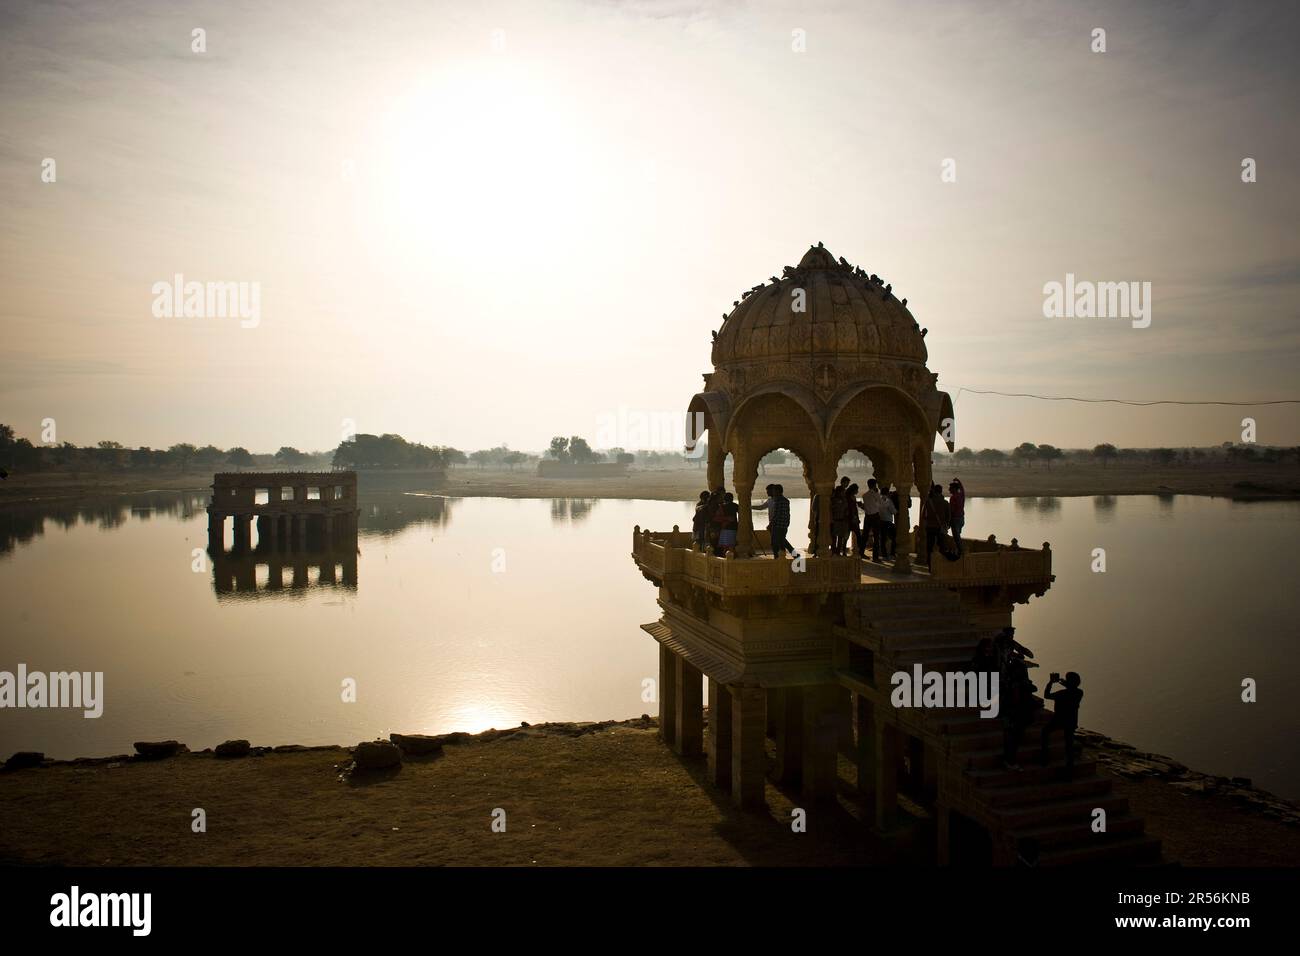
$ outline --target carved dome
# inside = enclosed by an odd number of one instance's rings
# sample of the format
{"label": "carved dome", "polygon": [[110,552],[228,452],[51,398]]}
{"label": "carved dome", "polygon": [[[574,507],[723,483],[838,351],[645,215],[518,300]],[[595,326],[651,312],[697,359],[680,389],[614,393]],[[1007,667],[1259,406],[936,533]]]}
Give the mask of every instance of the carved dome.
{"label": "carved dome", "polygon": [[711,352],[715,369],[758,362],[859,360],[866,359],[925,364],[928,355],[918,323],[899,299],[886,290],[886,283],[839,259],[820,245],[811,247],[796,267],[786,267],[779,281],[763,283],[746,293],[723,323]]}

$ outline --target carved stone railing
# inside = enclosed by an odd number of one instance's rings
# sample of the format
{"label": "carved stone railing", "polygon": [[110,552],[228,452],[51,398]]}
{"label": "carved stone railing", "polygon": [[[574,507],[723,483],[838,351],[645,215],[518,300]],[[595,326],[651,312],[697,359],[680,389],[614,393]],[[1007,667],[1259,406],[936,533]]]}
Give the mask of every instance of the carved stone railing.
{"label": "carved stone railing", "polygon": [[[633,557],[646,575],[660,581],[679,576],[708,590],[726,594],[751,594],[846,591],[858,587],[861,581],[861,562],[856,556],[803,557],[799,562],[786,559],[720,557],[694,549],[690,533],[675,529],[670,532],[654,532],[636,527],[633,537]],[[767,531],[754,531],[754,545],[756,552],[768,544]]]}
{"label": "carved stone railing", "polygon": [[954,584],[981,581],[1004,583],[1031,583],[1052,580],[1050,544],[1045,541],[1041,549],[1020,548],[1014,541],[1012,545],[1002,545],[993,540],[963,539],[963,555],[957,561],[950,561],[936,553],[931,563],[931,579]]}

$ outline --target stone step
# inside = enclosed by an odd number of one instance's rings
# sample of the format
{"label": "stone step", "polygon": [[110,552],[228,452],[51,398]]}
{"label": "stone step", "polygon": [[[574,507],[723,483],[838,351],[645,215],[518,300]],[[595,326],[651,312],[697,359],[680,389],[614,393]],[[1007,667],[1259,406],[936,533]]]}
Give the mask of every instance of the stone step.
{"label": "stone step", "polygon": [[1099,807],[1105,809],[1109,818],[1129,812],[1128,800],[1112,793],[1094,795],[1081,799],[1073,796],[1030,804],[1014,804],[995,807],[993,811],[1002,822],[1002,828],[1007,831],[1018,830],[1084,818],[1090,820],[1093,810]]}
{"label": "stone step", "polygon": [[1036,864],[1041,867],[1069,865],[1115,865],[1159,862],[1161,854],[1161,842],[1159,838],[1144,834],[1135,834],[1115,840],[1099,841],[1095,843],[1041,850]]}
{"label": "stone step", "polygon": [[1128,813],[1114,815],[1108,812],[1106,820],[1106,833],[1095,833],[1092,829],[1092,810],[1078,820],[1062,821],[1010,831],[1009,836],[1018,843],[1023,840],[1034,840],[1042,850],[1051,848],[1111,841],[1144,833],[1144,822],[1142,818]]}
{"label": "stone step", "polygon": [[[1063,752],[1056,756],[1049,753],[1049,764],[1043,765],[1036,763],[1036,751],[1020,764],[1023,770],[1015,771],[1002,767],[1000,750],[997,755],[997,763],[992,766],[966,768],[964,776],[978,786],[990,788],[1013,786],[1019,783],[1028,784],[1048,783],[1058,781],[1064,771],[1064,756]],[[1096,776],[1098,764],[1092,760],[1077,760],[1072,771],[1077,779]]]}
{"label": "stone step", "polygon": [[1080,799],[1091,795],[1101,796],[1112,792],[1112,783],[1110,779],[1098,776],[1084,778],[980,789],[978,797],[990,807],[1005,807],[1023,805],[1040,805],[1067,798]]}
{"label": "stone step", "polygon": [[[993,747],[952,752],[949,757],[964,762],[963,766],[968,770],[998,769],[1002,767],[1003,752],[1000,737]],[[1017,762],[1024,768],[1035,762],[1040,752],[1040,744],[1038,738],[1030,739],[1027,734],[1017,751]],[[1065,750],[1063,741],[1058,737],[1053,739],[1048,748],[1049,766],[1063,766]]]}

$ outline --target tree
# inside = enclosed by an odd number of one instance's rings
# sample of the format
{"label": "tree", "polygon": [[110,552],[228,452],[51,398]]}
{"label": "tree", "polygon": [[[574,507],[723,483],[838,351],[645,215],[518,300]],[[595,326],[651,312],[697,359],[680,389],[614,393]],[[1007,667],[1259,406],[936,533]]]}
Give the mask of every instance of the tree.
{"label": "tree", "polygon": [[237,446],[228,450],[226,454],[226,461],[237,469],[244,467],[251,466],[254,461],[252,456],[248,450],[242,447]]}
{"label": "tree", "polygon": [[1115,446],[1109,443],[1103,443],[1095,446],[1092,452],[1093,456],[1103,462],[1103,468],[1108,466],[1109,461],[1118,457],[1118,452]]}
{"label": "tree", "polygon": [[477,465],[480,470],[484,468],[488,462],[491,456],[490,450],[479,450],[470,454],[469,458],[471,462]]}
{"label": "tree", "polygon": [[275,454],[275,460],[283,465],[290,466],[301,464],[308,459],[306,455],[297,449],[290,446],[282,446]]}
{"label": "tree", "polygon": [[197,449],[194,457],[196,464],[206,467],[210,467],[214,465],[224,457],[224,452],[215,446],[210,445]]}
{"label": "tree", "polygon": [[568,449],[571,460],[576,463],[590,463],[602,460],[603,456],[591,449],[586,440],[578,436],[572,436],[569,440]]}
{"label": "tree", "polygon": [[975,452],[968,447],[962,447],[955,452],[953,456],[954,461],[960,463],[969,463],[974,461],[976,457]]}
{"label": "tree", "polygon": [[552,437],[548,450],[548,454],[554,459],[558,461],[565,462],[570,460],[569,443],[569,439],[561,436]]}
{"label": "tree", "polygon": [[189,466],[197,450],[194,445],[187,443],[179,443],[170,447],[167,451],[167,459],[173,464],[177,465],[179,470],[183,470]]}
{"label": "tree", "polygon": [[1059,448],[1046,444],[1038,445],[1037,452],[1037,457],[1046,464],[1049,471],[1051,470],[1051,463],[1064,457],[1064,453]]}
{"label": "tree", "polygon": [[510,451],[503,457],[503,462],[509,469],[513,471],[517,465],[524,463],[528,459],[528,455],[519,451]]}
{"label": "tree", "polygon": [[1034,443],[1025,442],[1016,447],[1012,453],[1012,457],[1017,465],[1023,464],[1026,462],[1031,462],[1038,457],[1038,448]]}
{"label": "tree", "polygon": [[1003,464],[1007,457],[1006,453],[998,449],[986,448],[977,453],[977,458],[982,464],[990,466]]}
{"label": "tree", "polygon": [[1152,456],[1156,462],[1162,465],[1169,465],[1176,459],[1177,453],[1174,449],[1166,448],[1159,448],[1152,451]]}
{"label": "tree", "polygon": [[443,446],[439,450],[443,461],[447,467],[458,464],[462,465],[468,463],[468,458],[465,453],[453,447],[447,446]]}
{"label": "tree", "polygon": [[119,450],[124,447],[121,443],[109,440],[102,440],[97,443],[97,448],[107,451],[114,450]]}

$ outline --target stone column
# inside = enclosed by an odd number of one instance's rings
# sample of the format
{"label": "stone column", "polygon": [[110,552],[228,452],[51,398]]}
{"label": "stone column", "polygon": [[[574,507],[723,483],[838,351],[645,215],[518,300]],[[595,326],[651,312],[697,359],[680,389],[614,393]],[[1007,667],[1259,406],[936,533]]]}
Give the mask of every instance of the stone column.
{"label": "stone column", "polygon": [[753,481],[743,485],[737,480],[736,487],[736,495],[739,508],[739,521],[736,551],[737,557],[748,558],[753,556],[753,522],[752,501]]}
{"label": "stone column", "polygon": [[268,590],[280,590],[283,586],[283,565],[274,555],[268,562]]}
{"label": "stone column", "polygon": [[803,689],[802,740],[803,762],[801,778],[801,792],[804,802],[811,804],[835,799],[837,774],[837,742],[836,685],[820,685]]}
{"label": "stone column", "polygon": [[726,452],[721,443],[721,436],[713,434],[710,430],[707,447],[707,480],[708,490],[712,492],[724,484],[724,468]]}
{"label": "stone column", "polygon": [[675,655],[676,677],[676,725],[677,737],[675,749],[678,754],[684,756],[697,756],[703,751],[703,673],[682,655]]}
{"label": "stone column", "polygon": [[350,550],[343,556],[342,565],[343,569],[342,574],[342,582],[345,587],[355,590],[357,587],[357,558],[355,550]]}
{"label": "stone column", "polygon": [[235,550],[245,551],[249,549],[251,544],[251,525],[253,516],[249,514],[241,514],[234,517],[234,544]]}
{"label": "stone column", "polygon": [[297,544],[299,548],[305,548],[307,540],[307,528],[308,516],[304,514],[300,514],[295,517],[297,528]]}
{"label": "stone column", "polygon": [[319,579],[322,584],[334,584],[336,580],[335,567],[335,563],[332,556],[327,555],[322,560],[320,567],[320,575]]}
{"label": "stone column", "polygon": [[732,702],[732,771],[731,775],[733,803],[742,809],[751,810],[761,809],[765,804],[765,773],[766,756],[764,744],[765,736],[765,693],[762,687],[733,686],[731,690]]}
{"label": "stone column", "polygon": [[876,728],[876,759],[874,795],[876,828],[881,830],[888,829],[895,821],[897,812],[898,778],[898,768],[900,756],[899,732],[895,726],[879,721]]}
{"label": "stone column", "polygon": [[865,796],[874,799],[877,755],[876,750],[877,731],[875,726],[874,707],[870,699],[861,694],[854,694],[856,733],[857,789]]}
{"label": "stone column", "polygon": [[666,646],[659,644],[659,682],[658,686],[660,735],[665,744],[675,749],[677,745],[676,715],[677,699],[676,682],[677,678],[676,653]]}
{"label": "stone column", "polygon": [[774,779],[783,785],[798,786],[802,780],[804,736],[803,731],[804,701],[804,689],[799,687],[787,687],[782,689],[779,701],[780,711],[776,717],[776,733],[775,740],[776,762],[774,770]]}
{"label": "stone column", "polygon": [[731,788],[733,734],[733,704],[731,690],[710,677],[708,681],[709,732],[708,737],[708,763],[711,781],[720,791],[729,792]]}
{"label": "stone column", "polygon": [[226,515],[219,512],[209,511],[208,532],[208,550],[212,553],[219,553],[224,551],[224,526]]}

